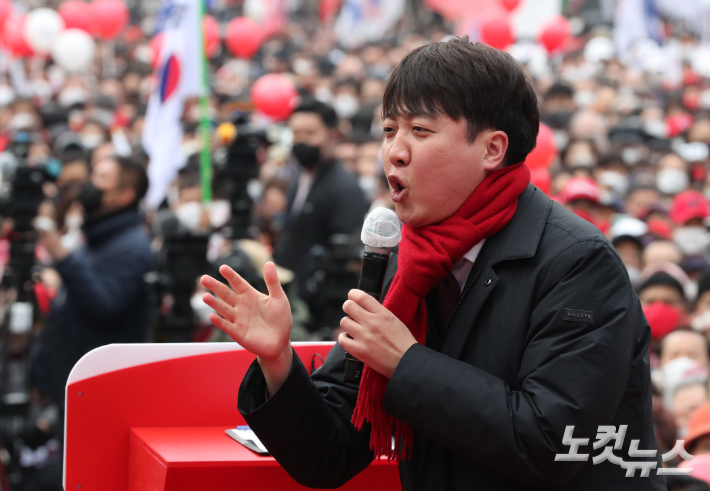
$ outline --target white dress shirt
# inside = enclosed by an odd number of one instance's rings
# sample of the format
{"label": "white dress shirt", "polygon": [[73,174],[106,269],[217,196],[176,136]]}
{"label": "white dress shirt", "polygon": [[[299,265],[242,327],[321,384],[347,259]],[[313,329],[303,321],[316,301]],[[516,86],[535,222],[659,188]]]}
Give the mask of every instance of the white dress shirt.
{"label": "white dress shirt", "polygon": [[483,246],[486,239],[483,239],[478,243],[469,251],[453,266],[452,271],[453,276],[454,276],[459,284],[461,291],[463,292],[464,287],[473,265]]}

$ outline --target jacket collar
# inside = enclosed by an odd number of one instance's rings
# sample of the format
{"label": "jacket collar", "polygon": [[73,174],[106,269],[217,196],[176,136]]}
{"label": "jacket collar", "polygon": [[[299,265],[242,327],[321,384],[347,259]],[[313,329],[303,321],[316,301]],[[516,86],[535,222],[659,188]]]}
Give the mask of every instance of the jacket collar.
{"label": "jacket collar", "polygon": [[507,260],[533,257],[536,253],[551,206],[552,202],[543,192],[530,183],[519,198],[516,212],[510,222],[498,233],[487,239],[482,252],[488,258],[491,265]]}
{"label": "jacket collar", "polygon": [[124,230],[138,226],[142,221],[142,215],[138,208],[131,208],[118,211],[86,223],[82,227],[89,245],[96,245]]}

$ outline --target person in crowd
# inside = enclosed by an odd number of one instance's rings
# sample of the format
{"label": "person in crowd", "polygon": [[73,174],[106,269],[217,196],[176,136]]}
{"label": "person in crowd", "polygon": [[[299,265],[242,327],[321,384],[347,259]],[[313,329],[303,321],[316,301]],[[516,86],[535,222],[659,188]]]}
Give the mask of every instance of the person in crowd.
{"label": "person in crowd", "polygon": [[51,205],[44,208],[43,224],[37,224],[40,231],[39,243],[47,250],[52,259],[52,265],[61,278],[61,287],[52,304],[46,327],[42,333],[40,354],[36,360],[38,377],[44,380],[43,387],[54,387],[51,397],[58,401],[63,401],[66,381],[73,366],[84,354],[99,346],[112,343],[139,343],[147,340],[150,310],[147,286],[142,277],[154,267],[154,257],[139,205],[146,192],[148,183],[145,169],[133,160],[113,156],[100,162],[92,169],[91,180],[82,187],[78,200],[83,209],[83,230],[87,243],[77,250],[69,251],[63,244],[59,233],[54,226]]}
{"label": "person in crowd", "polygon": [[[285,221],[279,240],[274,249],[274,259],[280,265],[294,272],[299,294],[309,305],[314,306],[325,292],[313,292],[308,283],[309,278],[308,257],[315,246],[322,246],[331,251],[336,247],[337,236],[358,234],[362,226],[367,205],[356,175],[346,170],[333,156],[338,137],[337,115],[334,109],[317,100],[306,100],[297,107],[289,120],[289,126],[293,134],[293,156],[300,166],[300,173],[289,190]],[[324,327],[332,329],[337,328],[341,312],[339,306],[341,302],[331,302],[336,308],[329,305],[325,308],[312,309],[313,319],[311,329],[315,331]]]}

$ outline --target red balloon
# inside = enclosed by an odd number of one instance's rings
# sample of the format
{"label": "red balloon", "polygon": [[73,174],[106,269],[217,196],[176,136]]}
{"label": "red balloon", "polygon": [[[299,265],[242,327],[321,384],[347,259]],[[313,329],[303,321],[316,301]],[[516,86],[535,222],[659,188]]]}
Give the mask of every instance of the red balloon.
{"label": "red balloon", "polygon": [[499,0],[500,3],[502,7],[504,7],[507,11],[511,12],[515,10],[519,5],[520,4],[520,0]]}
{"label": "red balloon", "polygon": [[340,0],[320,0],[318,11],[320,20],[322,22],[329,22],[333,20],[337,14],[341,6]]}
{"label": "red balloon", "polygon": [[13,13],[5,21],[3,33],[3,40],[5,45],[6,45],[15,57],[30,57],[34,54],[33,50],[25,40],[24,33],[24,27],[26,19],[25,14]]}
{"label": "red balloon", "polygon": [[205,15],[203,21],[203,32],[205,43],[205,52],[209,59],[215,56],[219,50],[221,40],[219,26],[216,20],[212,17],[208,15]]}
{"label": "red balloon", "polygon": [[78,0],[69,0],[61,5],[58,11],[64,22],[66,28],[75,28],[80,29],[88,33],[92,33],[91,25],[92,23],[91,15],[89,9],[89,5],[82,1]]}
{"label": "red balloon", "polygon": [[13,6],[10,0],[0,0],[0,31],[4,26],[5,22],[10,15],[12,14],[13,10]]}
{"label": "red balloon", "polygon": [[129,18],[129,13],[127,8],[121,0],[95,0],[91,7],[91,16],[93,19],[93,27],[96,35],[103,40],[112,40],[121,32],[127,23]]}
{"label": "red balloon", "polygon": [[541,122],[536,142],[536,146],[528,155],[525,162],[532,171],[539,169],[548,169],[557,155],[557,148],[553,131],[546,125]]}
{"label": "red balloon", "polygon": [[154,70],[159,60],[160,53],[164,40],[164,33],[160,32],[153,37],[150,42],[151,58],[151,65]]}
{"label": "red balloon", "polygon": [[256,107],[259,111],[272,118],[279,121],[287,119],[291,114],[295,108],[298,100],[298,93],[295,86],[289,79],[282,75],[276,74],[268,74],[259,78],[252,87],[250,95]]}
{"label": "red balloon", "polygon": [[247,17],[238,17],[231,20],[227,26],[225,37],[225,43],[230,52],[235,56],[241,58],[251,58],[259,49],[263,41],[264,36],[262,28],[254,21]]}
{"label": "red balloon", "polygon": [[543,29],[539,38],[540,43],[543,44],[550,54],[562,46],[569,39],[571,34],[569,22],[565,17],[559,16],[555,16]]}
{"label": "red balloon", "polygon": [[536,186],[542,190],[546,195],[550,196],[552,185],[552,179],[551,174],[549,170],[545,168],[539,168],[531,170],[531,182]]}
{"label": "red balloon", "polygon": [[497,49],[504,49],[508,46],[513,43],[514,39],[509,19],[505,16],[496,15],[482,21],[480,25],[480,35],[483,42]]}

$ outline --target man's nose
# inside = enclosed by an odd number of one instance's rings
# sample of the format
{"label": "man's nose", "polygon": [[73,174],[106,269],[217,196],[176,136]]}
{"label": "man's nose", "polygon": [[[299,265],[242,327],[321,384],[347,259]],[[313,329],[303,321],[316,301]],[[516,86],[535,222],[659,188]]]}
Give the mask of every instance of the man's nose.
{"label": "man's nose", "polygon": [[391,146],[389,150],[388,159],[391,164],[397,166],[405,166],[410,163],[411,155],[410,150],[403,136],[395,135]]}

